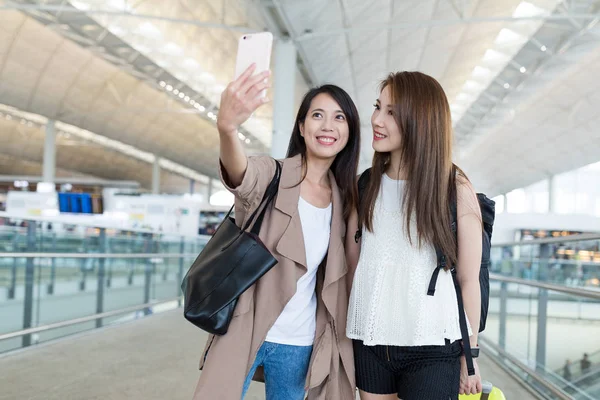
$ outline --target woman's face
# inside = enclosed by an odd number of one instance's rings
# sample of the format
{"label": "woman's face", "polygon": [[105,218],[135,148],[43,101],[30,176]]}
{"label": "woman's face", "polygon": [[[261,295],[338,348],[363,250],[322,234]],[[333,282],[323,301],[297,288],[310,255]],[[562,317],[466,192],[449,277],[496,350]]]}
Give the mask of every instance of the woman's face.
{"label": "woman's face", "polygon": [[345,147],[349,139],[349,128],[346,116],[337,102],[329,94],[321,93],[315,97],[312,101],[304,122],[300,127],[301,134],[304,138],[307,150],[307,156],[325,159],[335,158]]}
{"label": "woman's face", "polygon": [[383,153],[389,152],[393,152],[400,149],[401,143],[401,134],[395,118],[393,114],[394,110],[391,100],[390,90],[387,85],[382,91],[379,98],[376,101],[375,108],[372,115],[371,120],[373,131],[373,139],[372,146],[375,151]]}

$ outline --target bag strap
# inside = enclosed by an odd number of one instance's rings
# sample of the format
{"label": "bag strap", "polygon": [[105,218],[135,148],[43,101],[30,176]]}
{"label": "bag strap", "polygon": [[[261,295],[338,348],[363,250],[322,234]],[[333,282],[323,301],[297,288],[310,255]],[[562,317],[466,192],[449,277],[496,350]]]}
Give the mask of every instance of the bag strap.
{"label": "bag strap", "polygon": [[[446,256],[441,250],[438,246],[435,246],[436,255],[437,259],[437,266],[432,275],[429,285],[427,294],[432,297],[435,293],[436,285],[440,270],[445,269],[448,265],[448,261]],[[450,196],[450,207],[451,229],[457,243],[458,242],[457,235],[457,208],[456,191],[453,196]],[[452,174],[453,178],[451,184],[455,186],[456,185],[455,180],[456,170],[454,165],[452,168]]]}
{"label": "bag strap", "polygon": [[242,230],[243,231],[247,231],[262,206],[262,209],[252,227],[250,232],[256,235],[258,235],[267,209],[277,195],[278,191],[282,168],[281,163],[275,159],[276,165],[276,170],[274,176],[268,186],[259,205],[248,219]]}
{"label": "bag strap", "polygon": [[466,361],[468,373],[469,377],[475,375],[475,372],[473,360],[471,352],[470,339],[466,319],[466,314],[463,301],[462,292],[459,284],[455,266],[451,270],[451,271],[455,289],[456,290],[459,314],[459,322],[461,333],[462,340],[463,344],[463,351]]}
{"label": "bag strap", "polygon": [[[452,276],[457,298],[459,318],[459,323],[463,345],[463,351],[465,358],[469,377],[475,375],[475,372],[473,360],[471,352],[470,339],[468,331],[466,312],[464,308],[464,304],[461,287],[460,286],[457,275],[456,265],[453,265],[451,269]],[[452,183],[454,190],[450,205],[452,224],[451,228],[453,232],[458,247],[457,226],[457,201],[458,193],[456,181],[456,176],[457,172],[456,167],[453,163],[452,172]]]}
{"label": "bag strap", "polygon": [[[464,308],[464,304],[461,287],[460,286],[457,275],[456,265],[453,265],[451,269],[451,273],[457,297],[459,320],[463,349],[467,367],[468,375],[471,376],[475,375],[475,371],[474,367],[473,358],[471,353],[470,338],[468,331],[466,312]],[[458,193],[456,181],[456,176],[457,172],[456,167],[453,163],[452,172],[452,179],[451,183],[454,188],[454,192],[450,204],[452,223],[451,229],[452,230],[458,247],[457,226],[457,201]]]}
{"label": "bag strap", "polygon": [[[462,343],[469,376],[475,375],[475,371],[471,352],[470,339],[468,329],[461,288],[457,276],[456,265],[452,265],[451,273],[457,297],[460,330]],[[437,281],[440,271],[446,268],[448,264],[447,258],[436,245],[437,267],[432,274],[427,293],[430,297],[434,295]],[[450,199],[451,229],[458,245],[457,230],[457,192],[454,188],[454,192]],[[452,178],[451,183],[456,189],[456,165],[452,166]]]}

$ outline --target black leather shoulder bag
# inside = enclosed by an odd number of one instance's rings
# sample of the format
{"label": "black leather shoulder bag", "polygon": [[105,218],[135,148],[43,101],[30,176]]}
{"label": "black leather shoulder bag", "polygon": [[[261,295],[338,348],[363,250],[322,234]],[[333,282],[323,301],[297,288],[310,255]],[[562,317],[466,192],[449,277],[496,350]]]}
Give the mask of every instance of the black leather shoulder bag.
{"label": "black leather shoulder bag", "polygon": [[[244,227],[240,229],[231,215],[233,206],[212,237],[191,266],[183,280],[181,287],[184,295],[184,317],[199,328],[213,334],[221,335],[226,334],[239,296],[251,286],[275,265],[277,261],[261,241],[258,236],[265,213],[277,195],[282,166],[277,160],[275,175],[266,190],[260,204],[247,221]],[[248,231],[253,221],[252,228]]]}

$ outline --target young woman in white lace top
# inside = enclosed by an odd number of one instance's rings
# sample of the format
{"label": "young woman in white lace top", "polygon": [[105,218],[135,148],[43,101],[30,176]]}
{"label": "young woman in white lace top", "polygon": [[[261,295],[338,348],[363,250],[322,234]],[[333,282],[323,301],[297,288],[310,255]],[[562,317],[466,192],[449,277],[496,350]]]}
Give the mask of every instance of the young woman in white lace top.
{"label": "young woman in white lace top", "polygon": [[[459,170],[454,186],[452,156],[452,127],[449,105],[442,87],[435,79],[419,72],[402,72],[389,75],[382,84],[372,117],[374,158],[369,180],[362,192],[360,210],[349,218],[346,240],[347,259],[350,265],[352,287],[347,324],[347,335],[354,343],[357,384],[362,400],[390,400],[396,398],[407,400],[423,400],[458,399],[458,393],[477,393],[481,391],[481,382],[476,362],[474,376],[468,376],[461,344],[457,299],[450,271],[441,270],[437,282],[435,296],[427,296],[430,279],[437,266],[436,247],[455,265],[463,294],[472,349],[477,347],[477,329],[470,330],[470,326],[479,327],[480,299],[479,275],[482,228],[480,211],[475,192],[465,175]],[[457,240],[450,228],[450,199],[454,195],[457,200]],[[355,233],[361,225],[362,239],[355,241]]]}

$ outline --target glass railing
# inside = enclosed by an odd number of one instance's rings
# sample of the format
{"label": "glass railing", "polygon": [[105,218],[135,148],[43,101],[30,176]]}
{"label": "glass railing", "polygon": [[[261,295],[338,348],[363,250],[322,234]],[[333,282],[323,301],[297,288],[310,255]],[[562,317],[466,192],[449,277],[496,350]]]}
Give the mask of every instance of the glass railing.
{"label": "glass railing", "polygon": [[[524,380],[546,399],[600,399],[600,292],[597,281],[600,268],[600,235],[587,235],[568,238],[550,239],[493,246],[492,257],[490,308],[487,328],[481,335],[482,343],[501,365]],[[582,365],[584,354],[589,355]]]}
{"label": "glass railing", "polygon": [[[12,219],[0,216],[0,353],[82,331],[139,317],[164,308],[169,304],[176,306],[180,304],[180,285],[183,275],[207,241],[207,237],[190,237],[162,234],[140,230],[123,230],[106,227],[64,224],[56,221]],[[68,324],[56,328],[44,329],[64,322]],[[94,319],[95,315],[106,315],[105,318]],[[83,318],[81,323],[68,323]]]}
{"label": "glass railing", "polygon": [[573,287],[580,287],[600,289],[600,235],[587,234],[568,237],[563,237],[511,243],[500,245],[493,245],[492,250],[492,272],[508,276],[551,283]]}

